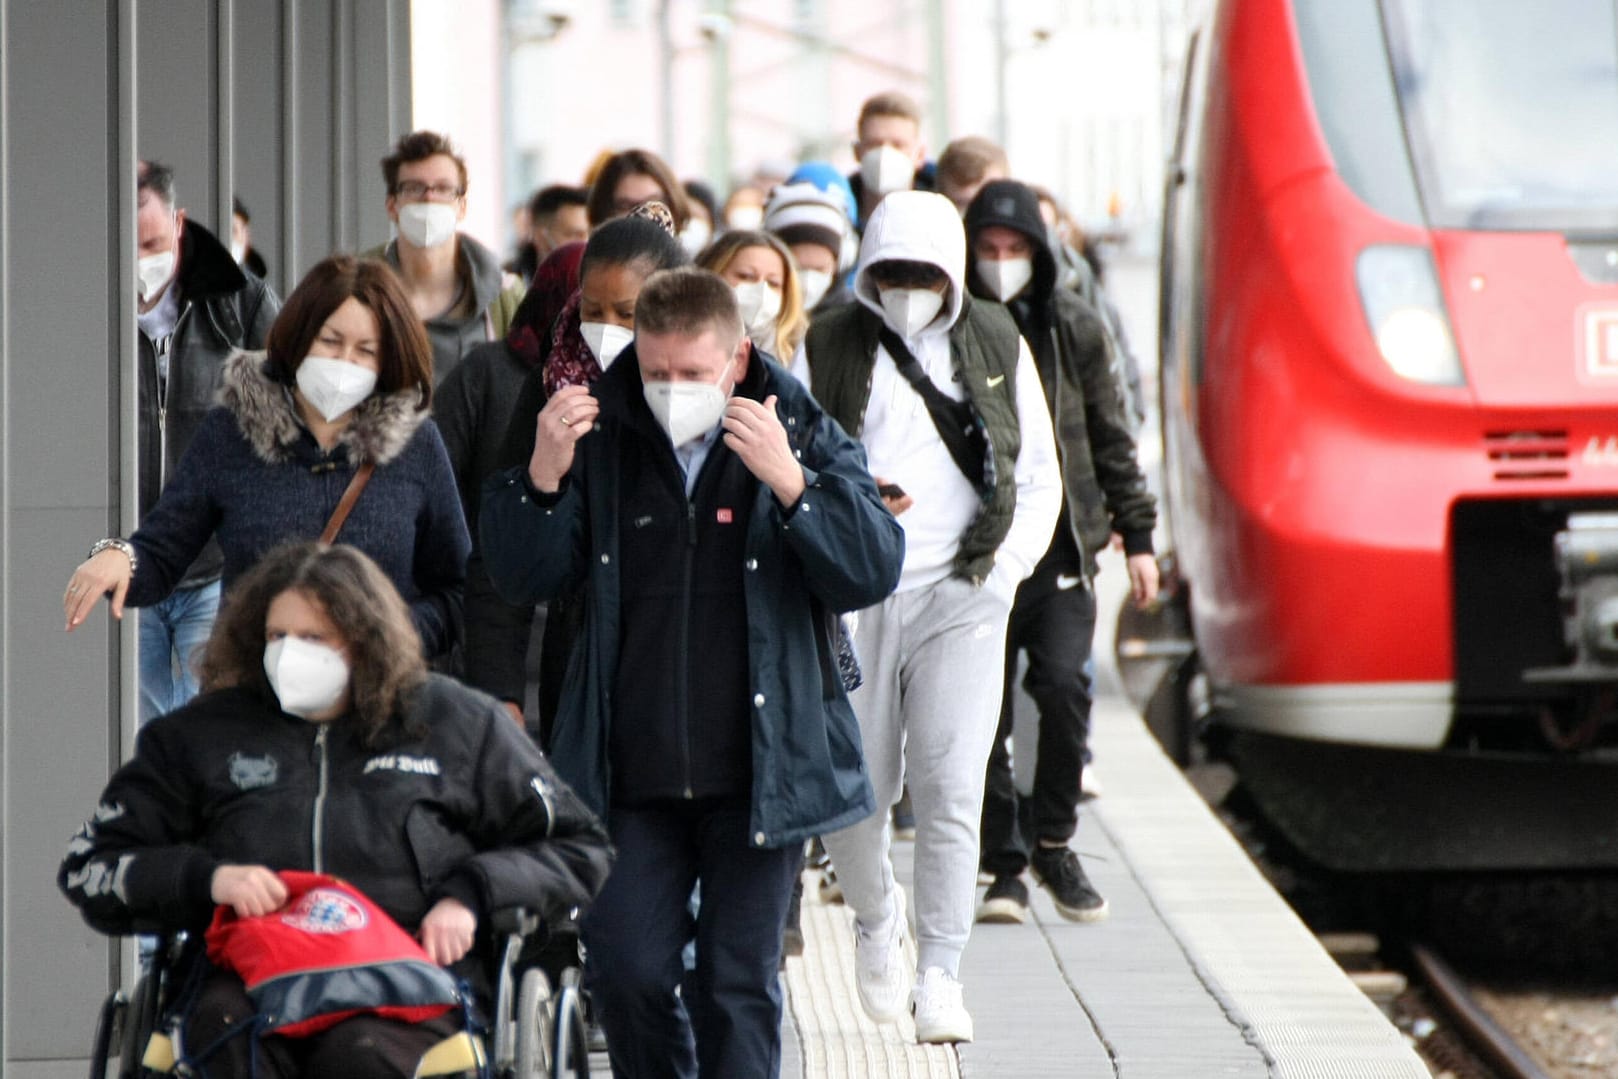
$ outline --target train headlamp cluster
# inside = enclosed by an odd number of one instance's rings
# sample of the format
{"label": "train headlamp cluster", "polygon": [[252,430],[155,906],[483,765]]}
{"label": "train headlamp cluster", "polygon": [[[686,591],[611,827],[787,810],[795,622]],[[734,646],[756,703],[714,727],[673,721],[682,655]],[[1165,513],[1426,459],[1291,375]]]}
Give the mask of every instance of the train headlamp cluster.
{"label": "train headlamp cluster", "polygon": [[1554,540],[1555,559],[1562,583],[1560,595],[1563,603],[1565,641],[1575,654],[1574,667],[1585,669],[1604,667],[1618,672],[1618,514],[1583,514],[1570,516],[1568,529],[1557,533]]}
{"label": "train headlamp cluster", "polygon": [[1462,386],[1465,382],[1430,251],[1422,246],[1378,245],[1363,249],[1356,262],[1356,279],[1362,303],[1378,350],[1389,367],[1402,378],[1429,385]]}

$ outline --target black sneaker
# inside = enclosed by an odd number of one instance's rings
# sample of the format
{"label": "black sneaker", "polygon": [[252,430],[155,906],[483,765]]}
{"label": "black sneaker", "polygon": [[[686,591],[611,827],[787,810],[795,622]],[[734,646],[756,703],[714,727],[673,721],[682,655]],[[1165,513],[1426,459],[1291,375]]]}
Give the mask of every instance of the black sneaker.
{"label": "black sneaker", "polygon": [[1017,875],[1003,874],[993,879],[976,911],[975,920],[980,923],[1003,924],[1023,924],[1028,918],[1029,893],[1028,888]]}
{"label": "black sneaker", "polygon": [[895,840],[914,841],[916,837],[916,822],[908,789],[904,788],[899,801],[891,809],[892,834]]}
{"label": "black sneaker", "polygon": [[1051,848],[1040,846],[1031,854],[1030,867],[1036,879],[1050,894],[1058,913],[1070,920],[1082,922],[1099,921],[1107,915],[1108,903],[1090,884],[1075,853],[1067,847]]}

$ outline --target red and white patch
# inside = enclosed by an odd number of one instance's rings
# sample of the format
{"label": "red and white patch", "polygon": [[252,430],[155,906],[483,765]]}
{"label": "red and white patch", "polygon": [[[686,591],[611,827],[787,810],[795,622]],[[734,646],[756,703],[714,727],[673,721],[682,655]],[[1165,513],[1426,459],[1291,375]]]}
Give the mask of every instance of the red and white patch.
{"label": "red and white patch", "polygon": [[332,889],[318,888],[308,892],[281,916],[282,922],[298,930],[313,934],[340,934],[362,929],[368,922],[366,911],[346,894]]}
{"label": "red and white patch", "polygon": [[716,512],[716,519],[718,524],[728,524],[733,523],[734,517],[732,508],[718,508]]}

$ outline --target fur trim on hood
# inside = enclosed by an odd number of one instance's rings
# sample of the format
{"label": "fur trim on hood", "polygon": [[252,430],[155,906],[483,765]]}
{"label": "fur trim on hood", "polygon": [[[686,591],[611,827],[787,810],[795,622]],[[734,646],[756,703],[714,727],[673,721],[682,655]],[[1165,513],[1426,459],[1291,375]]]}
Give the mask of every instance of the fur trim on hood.
{"label": "fur trim on hood", "polygon": [[863,236],[853,287],[857,300],[881,318],[883,313],[879,292],[868,273],[874,262],[900,260],[929,263],[942,269],[949,278],[946,300],[940,313],[920,334],[946,334],[960,317],[964,305],[966,246],[964,227],[954,204],[941,195],[924,191],[899,191],[885,196],[873,213]]}
{"label": "fur trim on hood", "polygon": [[[225,362],[218,402],[233,414],[242,433],[261,459],[271,464],[289,460],[292,448],[307,429],[298,415],[289,388],[270,377],[265,351],[237,351]],[[346,447],[352,463],[371,461],[381,467],[400,455],[429,413],[420,407],[421,390],[410,388],[390,394],[375,394],[356,407],[354,417],[339,437],[338,444]]]}

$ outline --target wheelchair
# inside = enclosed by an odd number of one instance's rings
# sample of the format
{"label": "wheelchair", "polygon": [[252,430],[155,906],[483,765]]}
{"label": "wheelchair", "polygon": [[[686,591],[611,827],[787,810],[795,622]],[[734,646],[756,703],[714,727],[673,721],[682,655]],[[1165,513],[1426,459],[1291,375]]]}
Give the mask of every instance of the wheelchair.
{"label": "wheelchair", "polygon": [[[590,1079],[590,1050],[576,946],[570,934],[558,932],[558,947],[535,948],[548,940],[540,917],[524,908],[496,912],[490,923],[500,947],[493,1015],[486,1032],[461,1031],[430,1048],[417,1066],[415,1078],[472,1077],[479,1079]],[[164,1023],[191,963],[201,959],[201,942],[182,933],[162,938],[131,993],[118,989],[107,997],[98,1014],[90,1062],[90,1079],[148,1079],[195,1074],[177,1059],[176,1039]],[[542,952],[550,962],[533,961]]]}

